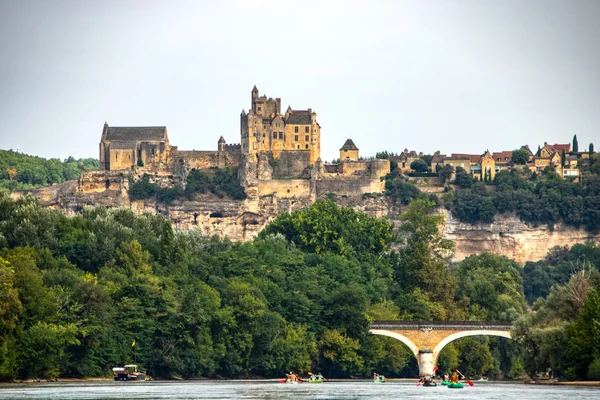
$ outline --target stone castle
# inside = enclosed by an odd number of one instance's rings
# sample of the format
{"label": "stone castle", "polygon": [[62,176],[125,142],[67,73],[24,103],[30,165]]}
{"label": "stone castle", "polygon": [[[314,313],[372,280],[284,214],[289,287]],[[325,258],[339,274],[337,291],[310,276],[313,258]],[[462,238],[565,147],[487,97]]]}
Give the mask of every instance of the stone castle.
{"label": "stone castle", "polygon": [[284,114],[281,113],[281,99],[261,96],[255,85],[251,93],[251,109],[242,111],[240,117],[240,144],[227,144],[222,136],[218,139],[216,151],[184,151],[170,145],[166,127],[111,127],[105,122],[100,143],[99,156],[101,173],[84,174],[81,180],[88,181],[79,187],[82,191],[98,189],[98,176],[105,176],[104,188],[110,188],[110,171],[120,171],[137,178],[145,174],[156,181],[168,182],[168,177],[173,177],[185,184],[185,178],[192,169],[200,170],[225,167],[239,168],[239,178],[250,199],[274,194],[280,197],[307,197],[313,200],[328,193],[350,196],[381,192],[383,188],[383,178],[390,170],[389,160],[360,161],[359,150],[350,138],[340,149],[340,162],[336,164],[323,164],[320,159],[321,128],[317,120],[317,114],[311,109],[295,110],[288,106]]}
{"label": "stone castle", "polygon": [[[362,160],[359,156],[359,149],[350,138],[340,147],[340,162],[333,164],[323,163],[320,158],[321,128],[312,109],[295,110],[290,107],[281,114],[281,99],[261,96],[255,86],[251,93],[251,107],[240,114],[240,143],[228,144],[222,136],[218,139],[216,150],[180,150],[170,143],[166,127],[112,127],[106,122],[103,127],[99,147],[100,170],[81,173],[81,179],[29,192],[48,206],[62,209],[69,215],[88,205],[128,207],[139,213],[148,212],[161,214],[171,221],[175,228],[198,230],[205,234],[227,235],[235,240],[247,240],[253,237],[272,219],[283,211],[289,211],[306,206],[321,198],[355,199],[359,202],[365,194],[378,194],[384,191],[384,176],[390,172],[390,162],[386,160]],[[237,171],[238,180],[248,196],[244,201],[221,198],[211,194],[197,194],[194,199],[179,199],[170,205],[163,204],[155,199],[133,200],[129,197],[129,184],[146,176],[151,183],[164,187],[185,186],[188,174],[193,170],[209,171],[226,167]],[[16,198],[24,193],[14,193]]]}

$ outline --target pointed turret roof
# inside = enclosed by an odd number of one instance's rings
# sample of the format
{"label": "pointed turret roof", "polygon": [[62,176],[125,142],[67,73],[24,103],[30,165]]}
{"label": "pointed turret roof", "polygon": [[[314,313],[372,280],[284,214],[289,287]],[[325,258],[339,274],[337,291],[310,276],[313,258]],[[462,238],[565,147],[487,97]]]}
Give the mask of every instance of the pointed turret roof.
{"label": "pointed turret roof", "polygon": [[252,92],[258,92],[258,90],[255,84],[252,90]]}
{"label": "pointed turret roof", "polygon": [[220,139],[218,141],[219,145],[221,143],[226,143],[226,142],[223,136],[221,135]]}
{"label": "pointed turret roof", "polygon": [[352,140],[353,139],[347,139],[345,143],[340,150],[359,150]]}
{"label": "pointed turret roof", "polygon": [[244,109],[243,108],[241,114],[242,116],[246,115],[246,113]]}

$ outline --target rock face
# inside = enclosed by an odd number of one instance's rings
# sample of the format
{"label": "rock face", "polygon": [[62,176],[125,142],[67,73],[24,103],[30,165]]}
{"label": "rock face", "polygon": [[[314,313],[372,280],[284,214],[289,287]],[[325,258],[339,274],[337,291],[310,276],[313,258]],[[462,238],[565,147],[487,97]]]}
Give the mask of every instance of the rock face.
{"label": "rock face", "polygon": [[452,217],[451,213],[442,210],[446,217],[446,222],[444,232],[446,238],[454,241],[456,246],[454,260],[461,260],[472,254],[477,254],[485,251],[496,254],[504,255],[522,264],[528,261],[536,261],[544,258],[551,248],[557,246],[570,246],[588,241],[599,242],[600,234],[593,234],[582,229],[578,229],[562,224],[557,224],[551,228],[545,225],[531,226],[523,222],[517,217],[513,215],[497,216],[494,222],[474,224],[463,223]]}
{"label": "rock face", "polygon": [[[349,206],[375,217],[385,217],[395,224],[399,224],[398,216],[404,211],[404,206],[391,203],[383,193],[366,193],[365,180],[346,180],[344,190],[340,190],[338,181],[331,179],[332,190],[314,190],[314,180],[300,179],[278,180],[261,180],[256,178],[257,162],[241,163],[240,178],[245,185],[248,198],[243,201],[219,198],[211,194],[197,194],[193,200],[177,200],[168,205],[159,203],[155,200],[131,201],[128,194],[129,181],[127,177],[113,171],[98,171],[77,181],[73,181],[29,192],[47,206],[63,210],[68,215],[73,215],[87,205],[131,208],[137,215],[146,212],[162,215],[171,222],[175,229],[198,230],[207,235],[228,236],[231,240],[250,241],[272,220],[281,212],[289,212],[311,205],[316,199],[331,198],[340,206]],[[493,223],[468,224],[459,221],[444,209],[440,209],[446,220],[443,230],[444,237],[455,242],[456,250],[452,260],[459,261],[472,254],[477,254],[485,251],[509,257],[521,264],[542,259],[552,247],[600,240],[600,235],[560,224],[553,227],[527,225],[514,216],[497,216]],[[380,192],[378,180],[372,180],[372,187]],[[161,181],[169,178],[157,176],[152,180]],[[11,197],[16,198],[26,193],[12,193]]]}

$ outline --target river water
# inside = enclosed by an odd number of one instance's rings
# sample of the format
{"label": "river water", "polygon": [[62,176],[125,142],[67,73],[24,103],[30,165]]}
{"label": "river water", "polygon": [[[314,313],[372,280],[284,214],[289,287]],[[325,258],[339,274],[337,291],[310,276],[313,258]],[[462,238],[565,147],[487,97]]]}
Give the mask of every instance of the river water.
{"label": "river water", "polygon": [[296,400],[307,399],[329,400],[338,399],[398,399],[402,398],[425,399],[513,399],[567,399],[571,400],[600,398],[600,387],[549,386],[516,384],[497,384],[491,383],[477,384],[473,387],[466,386],[462,389],[449,389],[445,386],[429,387],[417,387],[415,382],[399,381],[379,384],[363,381],[335,381],[319,384],[282,384],[277,381],[207,381],[175,382],[153,381],[151,382],[119,382],[20,384],[8,384],[0,385],[0,399],[57,400],[68,400],[143,399],[147,400],[178,399],[184,400],[207,399],[292,399]]}

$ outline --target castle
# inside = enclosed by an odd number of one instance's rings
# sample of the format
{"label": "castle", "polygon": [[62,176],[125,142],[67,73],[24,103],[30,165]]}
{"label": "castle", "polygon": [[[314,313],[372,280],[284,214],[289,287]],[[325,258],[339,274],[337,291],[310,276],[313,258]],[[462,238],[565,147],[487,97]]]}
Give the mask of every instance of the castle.
{"label": "castle", "polygon": [[[224,167],[240,168],[239,178],[250,198],[276,193],[280,196],[309,196],[316,197],[325,190],[338,191],[342,181],[346,181],[347,190],[341,190],[354,195],[383,190],[382,177],[389,172],[389,160],[360,161],[358,148],[351,139],[347,140],[340,150],[340,163],[324,165],[320,159],[321,128],[317,120],[317,115],[312,109],[294,110],[289,106],[283,115],[281,111],[281,99],[260,95],[255,85],[251,92],[251,106],[248,111],[242,110],[240,117],[240,144],[227,144],[222,135],[217,141],[217,151],[186,151],[170,145],[166,127],[111,127],[105,122],[102,132],[99,148],[100,170],[105,171],[127,171],[135,177],[151,175],[156,181],[157,177],[174,176],[185,182],[185,178],[192,169],[206,169]],[[338,190],[325,183],[310,185],[309,180],[329,182],[333,180],[337,182]],[[290,184],[295,185],[294,190],[289,189]],[[104,188],[111,187],[108,182]]]}

